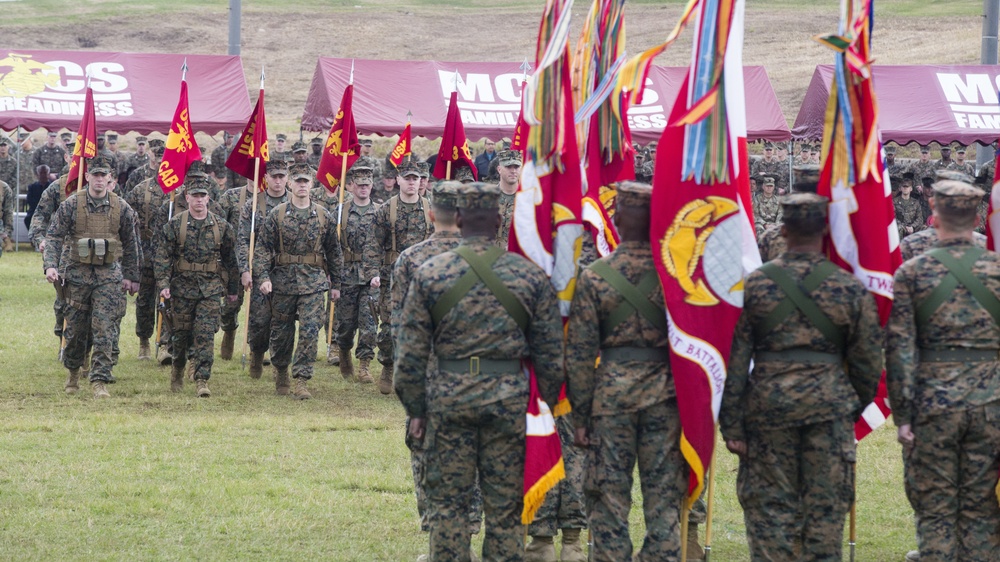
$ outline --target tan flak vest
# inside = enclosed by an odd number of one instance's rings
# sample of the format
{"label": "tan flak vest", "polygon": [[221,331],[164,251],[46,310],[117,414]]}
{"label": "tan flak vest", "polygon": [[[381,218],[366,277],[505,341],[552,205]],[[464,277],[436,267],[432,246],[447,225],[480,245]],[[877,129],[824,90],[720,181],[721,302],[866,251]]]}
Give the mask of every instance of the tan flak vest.
{"label": "tan flak vest", "polygon": [[276,265],[304,264],[316,266],[321,268],[325,267],[325,259],[322,249],[323,239],[326,227],[326,216],[324,208],[315,203],[311,203],[309,210],[316,212],[320,227],[313,252],[302,255],[286,253],[283,242],[284,220],[287,212],[288,202],[277,205],[275,209],[277,213],[277,230],[279,245],[279,252],[276,257]]}
{"label": "tan flak vest", "polygon": [[87,190],[76,194],[77,210],[73,241],[74,245],[71,254],[74,260],[80,263],[92,265],[106,265],[114,263],[121,255],[122,246],[118,235],[121,215],[121,203],[119,197],[112,192],[108,192],[110,207],[109,213],[91,213],[87,204]]}
{"label": "tan flak vest", "polygon": [[221,256],[221,235],[217,220],[212,222],[211,226],[215,245],[215,259],[206,263],[195,263],[187,261],[183,256],[183,252],[186,241],[187,228],[189,223],[190,217],[189,211],[186,210],[178,214],[176,221],[180,221],[181,227],[179,232],[178,243],[179,249],[181,256],[175,264],[175,270],[179,272],[191,271],[196,272],[217,272],[219,269],[219,260]]}

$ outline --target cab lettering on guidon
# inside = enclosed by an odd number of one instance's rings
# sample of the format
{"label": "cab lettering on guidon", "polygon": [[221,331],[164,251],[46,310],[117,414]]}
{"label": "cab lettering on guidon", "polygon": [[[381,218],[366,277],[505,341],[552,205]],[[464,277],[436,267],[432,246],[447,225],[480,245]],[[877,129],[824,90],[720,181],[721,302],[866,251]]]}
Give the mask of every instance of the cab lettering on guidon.
{"label": "cab lettering on guidon", "polygon": [[95,109],[97,117],[126,116],[133,115],[132,97],[122,64],[111,62],[91,62],[84,67],[74,62],[62,60],[39,61],[31,55],[8,52],[0,61],[0,111],[18,111],[52,115],[82,116],[88,76],[93,93]]}
{"label": "cab lettering on guidon", "polygon": [[[474,73],[458,74],[457,85],[455,71],[437,70],[445,105],[449,102],[450,95],[454,88],[458,93],[458,105],[463,124],[467,126],[504,126],[515,127],[521,108],[521,73],[509,73],[493,76],[487,73]],[[642,103],[631,107],[628,112],[629,125],[633,129],[651,129],[661,131],[666,127],[667,121],[664,107],[660,102],[659,94],[652,88],[653,80],[647,77]]]}
{"label": "cab lettering on guidon", "polygon": [[1000,105],[998,105],[998,88],[1000,88],[1000,76],[982,73],[966,74],[940,72],[936,75],[943,94],[950,107],[953,117],[960,128],[965,129],[995,130],[1000,131]]}

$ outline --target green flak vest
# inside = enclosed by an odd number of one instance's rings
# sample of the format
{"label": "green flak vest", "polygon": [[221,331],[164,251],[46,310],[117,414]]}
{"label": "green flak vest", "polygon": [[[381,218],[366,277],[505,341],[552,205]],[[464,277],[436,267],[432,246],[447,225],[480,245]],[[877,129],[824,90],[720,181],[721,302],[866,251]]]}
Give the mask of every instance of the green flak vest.
{"label": "green flak vest", "polygon": [[186,236],[191,214],[186,210],[178,214],[177,218],[183,226],[181,226],[178,240],[180,257],[175,264],[175,269],[180,272],[188,271],[203,272],[214,272],[218,271],[218,262],[220,257],[221,245],[221,234],[216,220],[211,224],[215,245],[216,259],[206,263],[193,263],[188,261],[183,257],[183,253],[186,241]]}
{"label": "green flak vest", "polygon": [[466,246],[460,246],[452,250],[471,266],[435,303],[430,311],[435,327],[460,302],[478,281],[482,282],[499,301],[518,326],[522,333],[526,333],[530,319],[529,315],[515,295],[507,288],[492,269],[493,264],[507,251],[492,246],[482,254],[478,254]]}
{"label": "green flak vest", "polygon": [[[391,238],[391,250],[385,255],[383,265],[393,265],[398,257],[400,252],[397,249],[396,233],[395,228],[398,216],[398,205],[400,201],[398,194],[389,200],[389,227]],[[429,202],[421,196],[418,201],[422,208],[425,224],[425,230],[428,234],[432,229],[429,212]]]}
{"label": "green flak vest", "polygon": [[276,265],[300,264],[316,266],[321,268],[325,266],[325,259],[322,249],[323,240],[326,228],[326,219],[325,210],[314,203],[310,203],[309,212],[316,212],[320,227],[313,252],[304,255],[292,254],[285,252],[283,241],[284,221],[286,216],[289,203],[285,202],[276,206],[277,216],[277,231],[279,243],[279,252],[276,257]]}
{"label": "green flak vest", "polygon": [[627,278],[604,262],[600,261],[595,261],[587,267],[607,282],[625,299],[609,316],[602,321],[601,328],[602,334],[609,335],[632,314],[637,312],[644,318],[663,332],[667,332],[666,310],[653,302],[649,298],[659,285],[659,280],[655,269],[646,272],[641,278],[638,285],[633,285]]}
{"label": "green flak vest", "polygon": [[846,343],[846,335],[841,327],[836,326],[806,293],[815,290],[824,280],[837,271],[838,267],[830,261],[823,261],[803,279],[801,287],[785,270],[771,262],[766,263],[759,268],[764,274],[776,283],[786,296],[764,320],[758,331],[767,334],[787,319],[795,309],[801,311],[812,324],[839,350],[843,350]]}
{"label": "green flak vest", "polygon": [[75,230],[73,240],[75,251],[71,252],[74,260],[80,263],[92,265],[108,265],[113,263],[121,256],[121,242],[119,238],[121,211],[121,204],[118,196],[112,192],[108,192],[110,208],[108,213],[91,213],[87,204],[87,191],[78,192],[76,194],[77,209]]}
{"label": "green flak vest", "polygon": [[970,270],[979,258],[985,254],[986,250],[978,247],[969,249],[956,260],[946,248],[934,248],[926,253],[944,265],[949,272],[931,292],[925,300],[916,306],[916,325],[919,331],[924,331],[931,317],[959,286],[963,286],[971,293],[973,297],[993,318],[996,323],[1000,326],[1000,301]]}

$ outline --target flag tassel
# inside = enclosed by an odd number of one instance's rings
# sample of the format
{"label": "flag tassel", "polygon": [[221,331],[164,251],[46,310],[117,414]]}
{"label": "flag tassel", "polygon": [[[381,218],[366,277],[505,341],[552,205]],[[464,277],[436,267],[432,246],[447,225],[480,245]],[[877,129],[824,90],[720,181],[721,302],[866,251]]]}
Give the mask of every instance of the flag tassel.
{"label": "flag tassel", "polygon": [[530,488],[524,495],[524,505],[522,517],[522,524],[527,525],[533,520],[537,510],[541,507],[544,502],[547,492],[565,477],[565,468],[561,456],[557,463]]}
{"label": "flag tassel", "polygon": [[[254,168],[254,193],[252,203],[251,225],[248,256],[248,269],[252,280],[253,260],[255,245],[255,224],[257,207],[259,195],[259,165],[260,157],[256,157]],[[242,348],[241,371],[245,368],[250,320],[250,307],[248,303],[244,324],[246,327],[243,337]],[[251,282],[251,287],[246,292],[250,293],[253,289]]]}

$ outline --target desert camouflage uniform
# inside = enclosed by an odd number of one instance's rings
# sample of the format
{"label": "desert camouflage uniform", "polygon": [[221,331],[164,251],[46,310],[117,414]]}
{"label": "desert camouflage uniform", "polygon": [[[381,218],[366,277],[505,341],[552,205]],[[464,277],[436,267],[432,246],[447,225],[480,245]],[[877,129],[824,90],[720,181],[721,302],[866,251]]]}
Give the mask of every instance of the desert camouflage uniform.
{"label": "desert camouflage uniform", "polygon": [[[477,469],[482,486],[486,520],[483,560],[520,560],[523,555],[523,536],[520,524],[524,470],[525,406],[530,390],[518,360],[529,357],[534,363],[540,396],[549,403],[556,403],[562,379],[562,326],[555,291],[542,270],[518,254],[503,253],[491,269],[523,305],[530,319],[525,334],[483,282],[477,282],[435,326],[430,309],[471,266],[453,251],[429,259],[415,274],[404,302],[394,386],[408,416],[428,419],[423,443],[425,464],[422,479],[429,503],[431,560],[469,561],[469,531],[466,518],[467,498],[474,485]],[[462,246],[480,255],[493,247],[493,241],[484,237],[464,238]],[[439,370],[428,380],[427,369],[431,351],[439,358]],[[481,358],[480,369],[475,374],[457,364],[470,362],[472,357]],[[482,364],[492,360],[500,363],[493,368]]]}
{"label": "desert camouflage uniform", "polygon": [[[782,209],[778,195],[766,196],[762,191],[753,198],[752,206],[755,226],[758,238],[762,235],[766,228],[771,225],[780,225],[782,221]],[[777,189],[777,180],[774,187]]]}
{"label": "desert camouflage uniform", "polygon": [[[292,377],[309,380],[313,373],[313,364],[316,360],[319,330],[325,322],[324,305],[325,293],[332,287],[340,287],[342,282],[343,258],[337,235],[335,218],[321,206],[313,203],[306,209],[299,209],[289,202],[270,211],[265,221],[255,248],[254,269],[261,283],[270,280],[273,286],[271,297],[271,323],[270,344],[272,365],[280,369],[292,365]],[[322,264],[281,263],[282,255],[322,257]],[[297,318],[299,328],[298,346],[293,357]]]}
{"label": "desert camouflage uniform", "polygon": [[[393,343],[391,335],[391,309],[390,302],[391,271],[399,253],[428,237],[433,227],[427,215],[430,203],[422,197],[415,203],[405,203],[397,199],[397,219],[394,226],[389,223],[392,198],[376,210],[371,234],[366,240],[362,261],[363,273],[366,278],[380,277],[379,319],[381,323],[377,337],[379,352],[379,361],[384,365],[391,365],[393,358]],[[395,230],[395,254],[392,245],[391,230]]]}
{"label": "desert camouflage uniform", "polygon": [[[915,318],[921,306],[949,275],[946,266],[926,252],[903,264],[895,274],[893,307],[887,329],[887,384],[896,425],[910,424],[915,437],[913,445],[903,449],[906,494],[916,514],[922,561],[1000,560],[1000,512],[995,491],[1000,460],[1000,382],[996,375],[1000,333],[995,319],[960,283],[922,326]],[[994,295],[1000,294],[1000,256],[987,251],[971,265],[961,264]],[[977,247],[968,240],[955,239],[936,244],[957,260]],[[989,358],[961,358],[952,361],[932,360],[930,354],[941,349],[961,354],[982,350]]]}
{"label": "desert camouflage uniform", "polygon": [[[881,371],[881,334],[875,301],[856,278],[831,264],[819,253],[787,252],[773,262],[799,285],[825,262],[834,271],[806,295],[844,336],[843,349],[827,339],[797,307],[773,330],[761,331],[771,312],[788,298],[778,284],[758,269],[747,276],[744,307],[735,332],[720,416],[720,427],[724,439],[746,442],[747,452],[741,459],[736,490],[743,509],[752,560],[840,560],[845,516],[853,500],[855,451],[854,420],[874,397]],[[751,357],[756,361],[752,377],[749,372]]]}
{"label": "desert camouflage uniform", "polygon": [[893,201],[899,236],[901,240],[909,235],[906,231],[906,227],[911,227],[913,234],[926,228],[926,219],[921,205],[919,201],[913,198],[905,199],[901,196],[896,196]]}
{"label": "desert camouflage uniform", "polygon": [[[379,288],[370,287],[370,279],[363,274],[362,257],[367,237],[372,230],[377,205],[370,202],[366,207],[361,207],[346,199],[346,193],[343,213],[347,215],[341,226],[340,242],[344,259],[343,281],[340,287],[341,295],[335,310],[335,331],[337,335],[337,344],[341,349],[350,350],[354,345],[355,332],[358,332],[358,342],[355,354],[360,360],[374,360],[377,329],[376,319]],[[336,216],[334,210],[331,215]]]}
{"label": "desert camouflage uniform", "polygon": [[[253,286],[249,296],[249,308],[248,345],[252,351],[262,354],[268,350],[271,333],[272,306],[270,297],[264,295],[258,290],[260,283],[258,270],[254,268]],[[250,261],[249,252],[253,199],[246,201],[240,216],[240,223],[237,233],[237,260],[241,274],[250,271]],[[255,245],[259,243],[263,225],[268,214],[277,206],[288,201],[289,196],[287,191],[279,197],[273,197],[266,191],[258,194],[257,215],[254,221],[255,237]]]}
{"label": "desert camouflage uniform", "polygon": [[[227,295],[235,295],[239,290],[239,277],[236,270],[234,229],[220,216],[209,212],[205,219],[197,220],[185,211],[176,214],[163,229],[153,262],[156,281],[156,294],[169,287],[173,327],[172,334],[172,362],[183,368],[189,359],[194,363],[193,376],[195,380],[209,380],[214,359],[214,335],[219,328],[220,299]],[[187,270],[181,259],[200,268],[213,263],[216,271]],[[180,240],[182,228],[186,229],[183,248]],[[228,271],[226,287],[221,274],[223,270]]]}
{"label": "desert camouflage uniform", "polygon": [[[647,532],[639,560],[677,560],[680,552],[680,501],[687,488],[687,470],[680,452],[680,425],[675,392],[666,355],[668,346],[667,334],[635,311],[610,333],[606,333],[601,323],[624,302],[624,297],[591,267],[581,271],[574,296],[567,334],[567,364],[568,390],[574,425],[589,430],[591,444],[588,450],[583,485],[593,545],[591,553],[593,560],[632,560],[632,543],[629,537],[628,525],[634,469],[637,463],[643,490],[643,508]],[[612,254],[598,261],[623,275],[633,284],[655,270],[650,243],[623,241]],[[612,348],[639,349],[647,353],[663,353],[663,360],[613,358],[609,352]],[[664,307],[662,290],[657,286],[649,299],[658,307]],[[605,356],[598,367],[594,368],[596,358],[603,349]]]}
{"label": "desert camouflage uniform", "polygon": [[[222,212],[222,218],[233,227],[234,237],[240,225],[240,214],[246,202],[252,195],[245,186],[228,189],[221,195],[218,202]],[[221,311],[221,330],[228,332],[237,330],[239,323],[239,314],[244,302],[244,291],[241,287],[237,292],[237,302],[231,303],[227,299],[223,300]],[[244,200],[241,205],[241,196]],[[237,241],[237,250],[239,245]]]}
{"label": "desert camouflage uniform", "polygon": [[[121,257],[106,265],[91,265],[78,262],[74,257],[78,249],[73,236],[80,234],[75,231],[78,220],[78,197],[86,197],[86,207],[93,227],[111,212],[113,193],[100,200],[93,200],[86,191],[69,196],[53,215],[46,233],[46,244],[43,261],[43,269],[56,268],[68,294],[65,309],[67,325],[65,333],[66,345],[63,357],[63,365],[70,370],[90,367],[90,380],[108,383],[112,381],[111,370],[117,359],[120,324],[126,308],[126,296],[122,289],[122,279],[139,282],[139,248],[136,233],[137,218],[134,210],[124,201],[118,200],[120,214],[117,238],[121,247]],[[92,366],[83,365],[86,349],[92,341]]]}
{"label": "desert camouflage uniform", "polygon": [[[937,231],[933,228],[927,228],[900,241],[900,248],[903,262],[907,261],[921,254],[934,247],[938,243]],[[973,241],[975,245],[982,248],[986,248],[986,235],[979,233],[973,233]]]}
{"label": "desert camouflage uniform", "polygon": [[[65,183],[67,178],[63,176],[58,180],[51,182],[47,188],[43,191],[30,224],[28,236],[35,249],[38,250],[45,237],[52,217],[59,206],[65,199]],[[58,295],[58,290],[53,306],[55,321],[54,332],[57,338],[62,336],[65,313],[64,309],[65,303]]]}
{"label": "desert camouflage uniform", "polygon": [[136,185],[132,190],[128,191],[124,199],[137,212],[137,225],[140,242],[141,255],[140,270],[140,285],[136,300],[136,320],[135,333],[139,338],[148,339],[154,335],[158,294],[153,268],[153,243],[163,231],[154,229],[155,216],[169,196],[165,195],[155,178],[150,178]]}
{"label": "desert camouflage uniform", "polygon": [[500,196],[499,205],[501,220],[495,244],[502,249],[508,249],[510,230],[512,222],[516,194],[508,195],[501,191]]}

